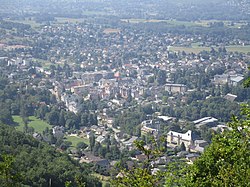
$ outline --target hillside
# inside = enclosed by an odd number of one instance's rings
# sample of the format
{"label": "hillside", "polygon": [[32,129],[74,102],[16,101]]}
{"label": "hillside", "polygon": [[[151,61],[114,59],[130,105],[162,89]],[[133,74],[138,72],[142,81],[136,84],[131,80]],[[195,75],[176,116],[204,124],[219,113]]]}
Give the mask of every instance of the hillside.
{"label": "hillside", "polygon": [[0,170],[0,181],[3,186],[9,186],[10,184],[16,186],[20,185],[37,186],[63,186],[66,184],[71,184],[71,186],[79,186],[80,184],[84,184],[87,186],[95,187],[101,186],[101,183],[95,178],[89,175],[90,172],[87,166],[83,166],[78,164],[72,160],[68,156],[57,151],[52,147],[44,143],[38,141],[29,136],[17,131],[13,128],[5,125],[0,125],[0,151],[1,155]]}

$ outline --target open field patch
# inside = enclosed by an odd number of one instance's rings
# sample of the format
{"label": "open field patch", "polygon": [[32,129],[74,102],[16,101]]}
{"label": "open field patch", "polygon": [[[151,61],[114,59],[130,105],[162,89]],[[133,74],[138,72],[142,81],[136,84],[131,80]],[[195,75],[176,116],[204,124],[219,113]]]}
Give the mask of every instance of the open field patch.
{"label": "open field patch", "polygon": [[81,138],[77,136],[66,136],[66,139],[64,140],[71,142],[72,143],[72,147],[76,147],[76,145],[80,142],[84,142],[85,144],[89,145],[89,140],[85,138]]}
{"label": "open field patch", "polygon": [[121,21],[129,23],[158,23],[162,22],[166,23],[170,25],[178,26],[182,25],[187,26],[196,26],[209,27],[210,25],[210,24],[218,22],[223,22],[226,27],[234,28],[238,28],[247,24],[245,21],[240,21],[234,22],[232,23],[231,21],[215,20],[207,20],[191,21],[187,21],[171,20],[167,20],[149,19],[121,19]]}
{"label": "open field patch", "polygon": [[[210,47],[206,47],[195,45],[193,45],[189,47],[170,46],[169,49],[171,51],[177,51],[175,52],[182,51],[180,52],[185,51],[187,53],[194,53],[196,54],[202,51],[210,51],[211,49]],[[234,45],[230,45],[232,46],[225,46],[226,50],[229,52],[233,52],[246,53],[250,52],[250,45],[246,46]],[[218,50],[218,47],[214,47],[215,50]]]}
{"label": "open field patch", "polygon": [[[44,121],[37,118],[33,116],[31,116],[29,117],[29,121],[28,125],[29,127],[33,127],[36,133],[37,132],[41,133],[48,127],[50,129],[53,127]],[[15,122],[19,125],[15,127],[17,128],[16,129],[20,131],[23,131],[24,125],[24,124],[21,117],[19,116],[13,116],[14,122]]]}

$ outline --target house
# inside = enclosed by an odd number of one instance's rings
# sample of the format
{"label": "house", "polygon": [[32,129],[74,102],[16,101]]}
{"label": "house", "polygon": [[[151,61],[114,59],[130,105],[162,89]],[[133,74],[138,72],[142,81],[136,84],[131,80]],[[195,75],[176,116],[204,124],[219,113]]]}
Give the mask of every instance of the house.
{"label": "house", "polygon": [[155,168],[151,169],[152,176],[153,175],[157,175],[160,170],[159,168]]}
{"label": "house", "polygon": [[220,75],[215,75],[214,77],[214,81],[213,79],[214,84],[219,85],[228,83],[230,79],[229,76],[230,75],[224,74]]}
{"label": "house", "polygon": [[156,167],[160,165],[165,165],[171,160],[165,156],[163,156],[158,158],[154,161],[151,161],[151,163],[152,167]]}
{"label": "house", "polygon": [[186,155],[186,158],[188,162],[186,163],[190,164],[193,164],[195,160],[199,157],[199,154],[193,153]]}
{"label": "house", "polygon": [[228,93],[228,94],[224,96],[224,98],[230,101],[234,101],[237,97],[237,95],[235,95]]}
{"label": "house", "polygon": [[64,136],[64,132],[65,128],[62,126],[56,126],[52,128],[52,132],[55,137],[63,137]]}
{"label": "house", "polygon": [[205,117],[194,121],[193,122],[195,126],[195,127],[199,129],[200,127],[206,125],[208,127],[212,127],[217,125],[218,123],[218,119],[211,117]]}
{"label": "house", "polygon": [[84,156],[82,158],[81,156],[80,163],[86,162],[84,163],[92,163],[100,166],[101,167],[108,169],[110,165],[109,161],[107,159],[103,159],[99,157],[95,156],[92,154],[88,152],[84,152]]}
{"label": "house", "polygon": [[237,86],[238,85],[243,81],[244,77],[243,75],[238,75],[234,76],[231,76],[230,79],[230,84],[234,86]]}
{"label": "house", "polygon": [[105,137],[101,136],[99,136],[96,138],[96,142],[103,143],[105,141]]}
{"label": "house", "polygon": [[199,138],[190,130],[189,130],[185,133],[180,133],[173,131],[169,131],[167,135],[167,142],[168,146],[174,147],[176,146],[180,146],[183,142],[185,146],[187,148],[188,148],[192,145],[194,145],[194,141]]}
{"label": "house", "polygon": [[161,119],[162,121],[166,123],[173,120],[173,117],[165,116],[158,116],[157,118]]}
{"label": "house", "polygon": [[130,139],[122,143],[126,146],[131,147],[133,145],[134,141],[135,141],[139,138],[135,136],[132,136]]}
{"label": "house", "polygon": [[142,162],[146,161],[148,159],[147,155],[143,154],[139,154],[141,155],[137,155],[135,156],[137,161]]}
{"label": "house", "polygon": [[218,85],[222,85],[227,83],[233,86],[235,86],[239,84],[243,81],[244,77],[243,75],[239,74],[232,74],[226,73],[228,74],[216,75],[214,77],[214,81],[213,79],[214,84]]}
{"label": "house", "polygon": [[222,124],[220,124],[216,126],[211,128],[212,130],[216,131],[220,130],[219,131],[223,132],[225,130],[231,130],[231,128],[226,125]]}
{"label": "house", "polygon": [[157,118],[156,120],[146,120],[142,122],[142,125],[141,132],[146,133],[154,134],[157,133],[159,128],[160,122]]}
{"label": "house", "polygon": [[42,134],[36,133],[35,132],[32,136],[34,137],[32,138],[38,139],[36,140],[42,141],[43,139],[41,135]]}
{"label": "house", "polygon": [[204,152],[205,148],[210,144],[206,141],[204,140],[195,140],[194,142],[194,146],[192,146],[191,145],[190,150],[196,152],[200,152],[200,153]]}
{"label": "house", "polygon": [[165,87],[165,91],[168,91],[170,93],[183,93],[187,91],[187,86],[183,84],[166,84]]}

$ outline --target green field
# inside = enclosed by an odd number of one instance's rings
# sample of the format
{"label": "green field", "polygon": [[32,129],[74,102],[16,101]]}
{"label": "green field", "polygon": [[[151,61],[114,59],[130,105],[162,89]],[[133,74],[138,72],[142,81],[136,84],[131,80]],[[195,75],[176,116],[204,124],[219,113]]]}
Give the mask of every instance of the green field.
{"label": "green field", "polygon": [[[42,133],[46,128],[47,126],[50,129],[53,127],[51,126],[47,123],[46,122],[36,118],[37,117],[31,116],[30,118],[29,116],[29,121],[28,125],[29,127],[33,127],[35,129],[35,133],[36,132]],[[16,130],[23,131],[24,124],[21,117],[19,116],[13,116],[14,122],[18,123],[20,125],[16,126]]]}
{"label": "green field", "polygon": [[30,25],[33,29],[39,28],[41,25],[42,24],[35,22],[37,21],[31,20],[33,19],[30,20],[26,18],[27,19],[21,20],[11,20],[5,19],[5,21],[9,21],[13,22],[26,24]]}
{"label": "green field", "polygon": [[65,23],[80,23],[85,21],[87,19],[79,18],[70,18],[56,17],[56,21],[52,22],[55,24],[60,23],[60,24]]}
{"label": "green field", "polygon": [[105,176],[97,173],[93,173],[92,175],[98,178],[102,181],[102,186],[104,186],[108,183],[110,183],[110,181],[111,177]]}
{"label": "green field", "polygon": [[[202,51],[210,51],[211,49],[210,47],[206,47],[195,45],[190,46],[192,47],[186,47],[170,46],[169,49],[171,51],[177,51],[175,52],[181,51],[179,52],[185,51],[187,53],[194,53],[196,54]],[[250,52],[250,45],[246,46],[232,45],[230,46],[225,46],[226,50],[229,52],[233,52],[246,53]],[[219,47],[214,47],[215,50],[219,49],[217,48]]]}
{"label": "green field", "polygon": [[87,139],[82,138],[74,136],[67,136],[66,139],[66,141],[68,141],[72,143],[72,147],[76,147],[76,146],[79,142],[83,142],[88,145],[89,145],[89,140]]}
{"label": "green field", "polygon": [[40,63],[43,68],[47,70],[51,67],[49,66],[53,64],[52,63],[46,60],[36,58],[32,58],[33,61],[36,62]]}
{"label": "green field", "polygon": [[213,20],[209,20],[191,21],[185,21],[171,20],[167,20],[149,19],[121,19],[121,21],[132,23],[157,23],[162,22],[166,23],[170,25],[181,26],[179,25],[190,26],[198,26],[207,27],[212,23],[219,22],[223,22],[226,27],[233,28],[237,28],[247,24],[245,21],[242,21],[234,22],[234,26],[233,24],[232,26],[230,21]]}

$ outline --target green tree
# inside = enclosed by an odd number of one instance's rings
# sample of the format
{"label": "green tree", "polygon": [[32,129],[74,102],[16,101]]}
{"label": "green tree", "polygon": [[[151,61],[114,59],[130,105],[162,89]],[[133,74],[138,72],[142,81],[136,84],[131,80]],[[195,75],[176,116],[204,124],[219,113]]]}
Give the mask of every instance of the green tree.
{"label": "green tree", "polygon": [[64,116],[64,112],[65,111],[61,110],[59,116],[59,121],[58,122],[60,126],[65,126],[66,121]]}
{"label": "green tree", "polygon": [[20,174],[18,173],[14,167],[14,157],[10,155],[1,155],[1,159],[2,161],[0,163],[0,178],[1,186],[5,187],[20,186],[21,186],[22,178]]}
{"label": "green tree", "polygon": [[150,148],[146,148],[145,146],[145,142],[141,141],[135,141],[134,143],[137,149],[143,153],[146,157],[147,159],[139,166],[141,167],[136,167],[132,169],[127,169],[123,168],[120,172],[120,176],[116,177],[115,179],[111,181],[113,186],[122,187],[148,187],[161,186],[164,178],[164,172],[159,171],[155,174],[154,175],[151,171],[152,167],[150,163],[161,154],[161,152],[155,139],[152,137]]}
{"label": "green tree", "polygon": [[94,134],[92,134],[89,136],[90,150],[91,151],[93,151],[93,149],[95,145],[95,138]]}
{"label": "green tree", "polygon": [[57,111],[53,110],[51,112],[46,114],[46,118],[47,122],[51,125],[58,125],[59,119],[59,113]]}
{"label": "green tree", "polygon": [[1,103],[0,114],[0,122],[6,124],[11,125],[9,124],[13,124],[13,119],[11,115],[10,110],[7,109],[9,108],[4,107]]}
{"label": "green tree", "polygon": [[[243,84],[245,88],[250,87],[250,77],[249,77],[246,79],[245,80],[243,83]],[[250,67],[247,68],[250,70]]]}
{"label": "green tree", "polygon": [[186,147],[184,143],[182,142],[180,146],[180,151],[186,151]]}
{"label": "green tree", "polygon": [[78,142],[76,146],[77,149],[84,149],[88,147],[88,145],[83,142]]}
{"label": "green tree", "polygon": [[157,79],[156,79],[158,84],[160,85],[164,85],[166,82],[166,71],[162,70],[159,70],[157,75]]}

